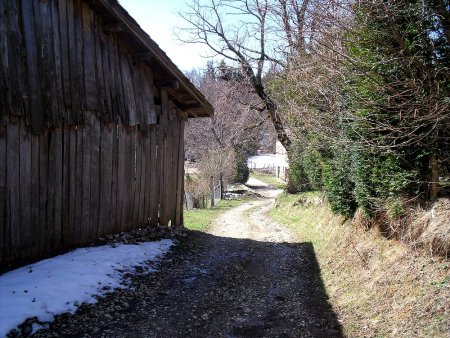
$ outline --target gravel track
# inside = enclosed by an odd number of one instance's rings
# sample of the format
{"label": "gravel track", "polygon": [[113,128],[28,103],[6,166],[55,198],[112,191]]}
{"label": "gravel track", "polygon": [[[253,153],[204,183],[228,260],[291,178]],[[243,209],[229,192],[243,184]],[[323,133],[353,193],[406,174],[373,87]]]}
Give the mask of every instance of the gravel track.
{"label": "gravel track", "polygon": [[157,267],[160,271],[154,274],[132,276],[133,288],[129,290],[119,290],[102,299],[95,305],[82,306],[76,315],[60,315],[48,329],[38,332],[37,337],[342,337],[341,327],[328,302],[320,276],[320,272],[311,243],[299,243],[287,229],[267,218],[265,214],[274,202],[274,191],[260,182],[251,186],[263,197],[228,211],[215,221],[207,233],[187,231],[177,237],[178,244]]}

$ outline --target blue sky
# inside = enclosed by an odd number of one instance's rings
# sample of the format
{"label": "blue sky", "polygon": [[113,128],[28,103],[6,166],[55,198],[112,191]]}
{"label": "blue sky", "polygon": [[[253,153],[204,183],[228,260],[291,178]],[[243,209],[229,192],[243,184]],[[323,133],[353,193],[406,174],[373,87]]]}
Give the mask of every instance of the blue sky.
{"label": "blue sky", "polygon": [[175,28],[184,25],[183,20],[176,14],[184,9],[186,0],[119,0],[120,3],[139,24],[166,53],[181,70],[186,71],[196,68],[205,68],[207,60],[200,56],[208,53],[206,47],[202,45],[182,45],[176,38],[173,32]]}

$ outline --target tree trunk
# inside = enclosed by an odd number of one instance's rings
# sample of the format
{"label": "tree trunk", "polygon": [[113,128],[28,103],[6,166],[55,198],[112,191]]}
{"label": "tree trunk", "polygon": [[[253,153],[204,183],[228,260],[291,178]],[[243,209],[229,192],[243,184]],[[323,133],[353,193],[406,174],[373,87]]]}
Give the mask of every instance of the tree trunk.
{"label": "tree trunk", "polygon": [[265,91],[263,86],[257,84],[253,82],[253,86],[257,95],[263,100],[267,112],[276,132],[278,139],[287,151],[291,145],[291,141],[287,133],[285,127],[277,111],[277,106],[275,102],[269,97]]}
{"label": "tree trunk", "polygon": [[431,175],[431,183],[430,200],[434,200],[437,198],[439,189],[439,162],[437,156],[434,154],[432,154],[430,159]]}
{"label": "tree trunk", "polygon": [[283,124],[275,108],[275,110],[268,109],[268,113],[277,134],[277,137],[280,142],[284,147],[287,151],[288,150],[290,145],[291,145],[291,141],[288,136],[285,129]]}

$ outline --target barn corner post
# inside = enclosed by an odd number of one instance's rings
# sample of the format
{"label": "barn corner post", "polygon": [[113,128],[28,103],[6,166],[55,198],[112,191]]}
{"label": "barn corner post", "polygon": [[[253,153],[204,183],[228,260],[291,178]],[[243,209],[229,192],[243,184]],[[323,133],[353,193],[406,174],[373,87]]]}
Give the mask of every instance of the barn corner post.
{"label": "barn corner post", "polygon": [[117,1],[66,0],[62,1],[33,1],[11,2],[15,10],[5,11],[0,0],[1,29],[0,43],[4,51],[0,57],[0,158],[0,271],[96,241],[100,237],[149,225],[183,225],[184,165],[184,123],[189,118],[213,116],[213,108],[203,95],[186,77]]}

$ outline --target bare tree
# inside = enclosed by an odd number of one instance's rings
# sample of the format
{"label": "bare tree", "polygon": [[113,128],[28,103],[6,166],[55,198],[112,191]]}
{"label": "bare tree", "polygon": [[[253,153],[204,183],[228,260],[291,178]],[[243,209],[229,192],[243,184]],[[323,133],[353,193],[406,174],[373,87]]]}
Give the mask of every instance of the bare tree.
{"label": "bare tree", "polygon": [[252,107],[252,111],[265,112],[272,123],[278,139],[287,149],[291,143],[276,103],[268,92],[264,83],[264,74],[270,69],[282,69],[286,66],[289,55],[305,47],[305,28],[307,24],[307,11],[310,1],[286,0],[193,0],[186,12],[180,14],[187,24],[187,27],[181,28],[179,36],[180,40],[187,43],[199,43],[207,45],[214,55],[219,55],[239,65],[260,102]]}
{"label": "bare tree", "polygon": [[239,80],[225,80],[218,77],[214,77],[204,76],[197,84],[206,97],[213,104],[215,111],[214,117],[210,118],[192,120],[187,124],[186,133],[186,148],[188,156],[197,159],[201,158],[212,149],[217,149],[225,154],[230,150],[234,150],[243,144],[248,144],[252,142],[256,144],[261,140],[263,134],[269,134],[271,139],[275,139],[273,133],[270,123],[265,115],[261,113],[255,113],[253,110],[260,102],[245,79]]}

